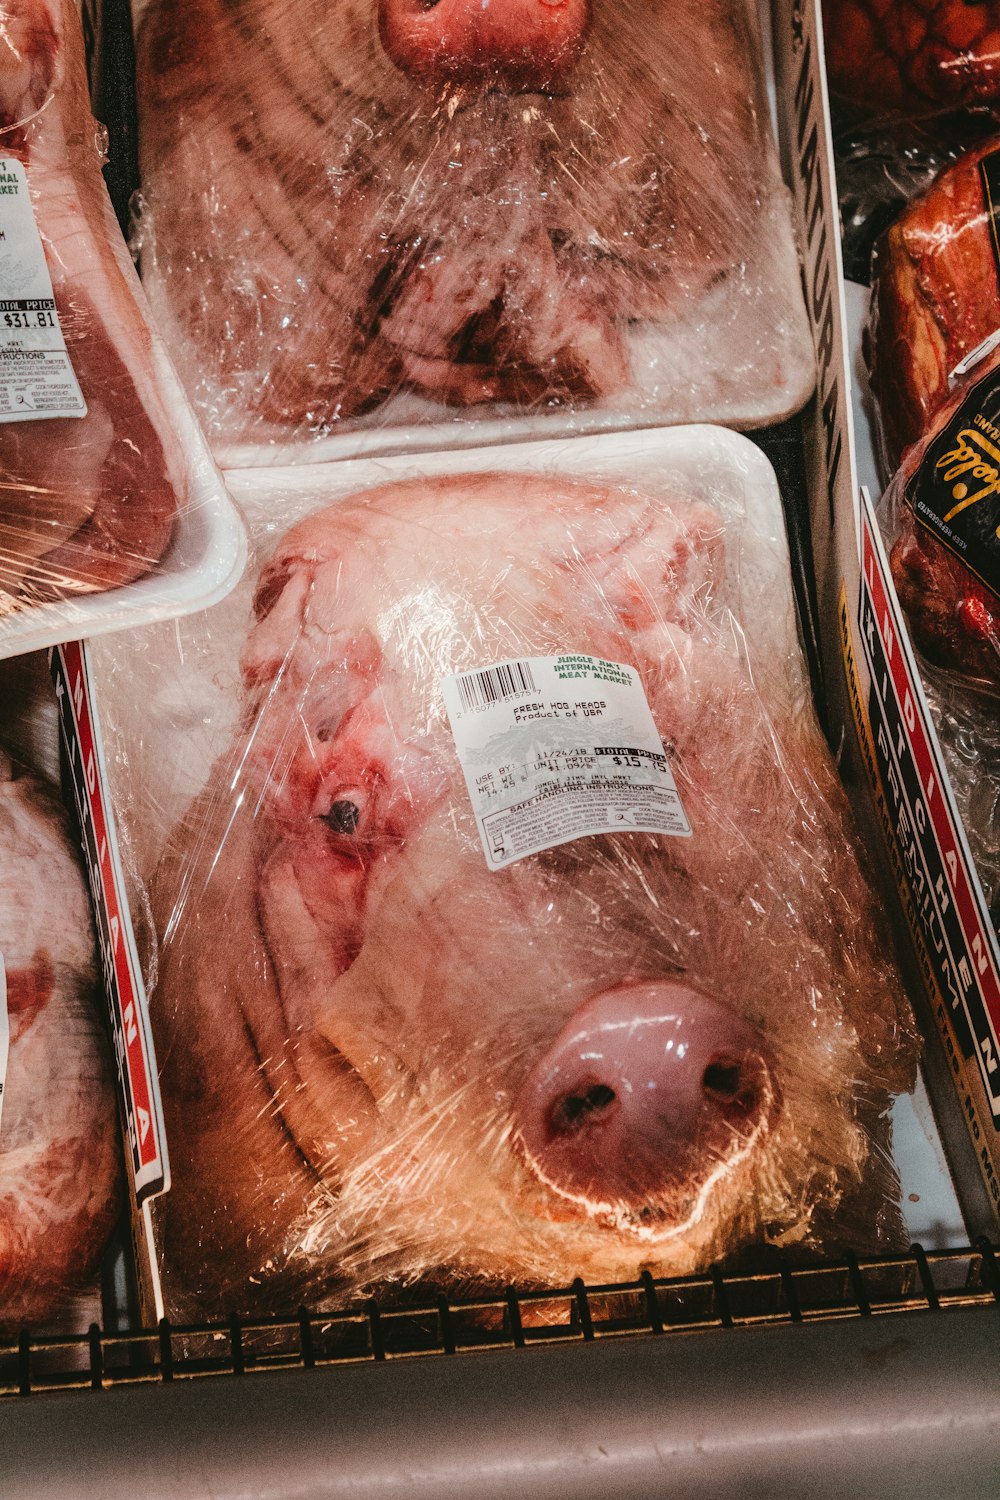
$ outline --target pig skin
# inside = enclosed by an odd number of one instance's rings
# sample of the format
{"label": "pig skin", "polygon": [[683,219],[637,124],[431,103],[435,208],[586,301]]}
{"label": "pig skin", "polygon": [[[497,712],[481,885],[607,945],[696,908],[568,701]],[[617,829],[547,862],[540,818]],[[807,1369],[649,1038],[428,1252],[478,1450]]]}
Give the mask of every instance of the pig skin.
{"label": "pig skin", "polygon": [[991,223],[979,169],[982,158],[1000,150],[1000,141],[995,138],[968,152],[938,178],[930,189],[910,204],[881,240],[875,255],[871,319],[865,342],[873,392],[878,402],[885,472],[893,475],[905,450],[923,436],[950,395],[949,375],[958,363],[1000,325],[1000,292]]}
{"label": "pig skin", "polygon": [[[489,473],[392,484],[328,508],[289,531],[262,572],[242,659],[243,717],[232,746],[172,834],[152,886],[161,945],[152,1008],[174,1185],[159,1208],[167,1293],[176,1310],[292,1306],[391,1284],[559,1283],[687,1272],[731,1253],[769,1245],[866,1250],[897,1244],[903,1235],[885,1117],[892,1095],[912,1086],[918,1045],[879,910],[860,870],[846,801],[811,714],[790,708],[770,666],[754,685],[738,623],[725,605],[726,541],[718,515],[681,499],[675,505],[604,484]],[[528,1164],[512,1116],[533,1067],[593,994],[680,978],[732,1011],[767,1040],[781,1100],[747,1151],[694,1201],[651,1197],[642,1207],[578,1201],[550,1190]],[[570,650],[628,663],[638,668],[695,834],[689,840],[634,833],[585,838],[488,873],[437,684],[441,675],[507,658]],[[358,818],[333,817],[347,797]]]}
{"label": "pig skin", "polygon": [[17,0],[0,12],[0,151],[23,162],[67,348],[87,405],[86,417],[0,423],[0,605],[6,613],[30,602],[101,590],[128,582],[149,571],[167,549],[186,482],[183,456],[166,436],[172,426],[158,389],[149,330],[127,277],[133,276],[103,182],[100,131],[90,112],[80,19],[74,0]]}
{"label": "pig skin", "polygon": [[[238,442],[253,433],[255,420],[319,435],[405,388],[459,408],[493,401],[531,409],[597,400],[629,385],[630,361],[623,334],[635,320],[666,320],[728,273],[738,273],[766,201],[780,191],[755,84],[747,83],[747,59],[757,47],[740,5],[728,0],[684,0],[650,26],[648,0],[594,0],[584,48],[569,81],[554,94],[414,81],[393,65],[380,43],[375,0],[233,0],[154,0],[144,15],[139,42],[143,207],[137,228],[145,283],[176,362],[211,436]],[[764,380],[775,359],[760,349],[754,363]]]}
{"label": "pig skin", "polygon": [[120,1202],[120,1159],[110,1057],[96,1012],[94,941],[82,874],[70,844],[65,816],[50,792],[34,777],[13,774],[9,760],[0,763],[0,949],[6,966],[10,1048],[0,1124],[0,1328],[6,1330],[53,1321],[92,1276],[116,1219]]}

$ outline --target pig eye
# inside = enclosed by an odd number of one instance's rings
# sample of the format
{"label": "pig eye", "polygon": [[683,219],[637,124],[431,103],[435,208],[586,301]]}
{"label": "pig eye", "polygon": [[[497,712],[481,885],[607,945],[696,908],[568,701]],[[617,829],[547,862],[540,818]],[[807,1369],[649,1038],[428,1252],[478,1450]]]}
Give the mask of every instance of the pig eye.
{"label": "pig eye", "polygon": [[345,834],[352,834],[356,831],[361,815],[361,811],[357,804],[347,799],[342,799],[334,802],[324,819],[334,832]]}
{"label": "pig eye", "polygon": [[337,793],[326,812],[319,814],[320,818],[334,834],[343,837],[352,837],[363,831],[362,825],[367,808],[368,798],[362,789],[349,788]]}

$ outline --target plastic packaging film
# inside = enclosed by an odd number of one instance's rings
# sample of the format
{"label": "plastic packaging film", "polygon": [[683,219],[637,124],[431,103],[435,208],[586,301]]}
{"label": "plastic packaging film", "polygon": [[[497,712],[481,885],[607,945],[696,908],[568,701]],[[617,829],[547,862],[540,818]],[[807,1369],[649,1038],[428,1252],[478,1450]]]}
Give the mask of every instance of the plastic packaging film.
{"label": "plastic packaging film", "polygon": [[994,115],[1000,100],[1000,6],[990,1],[969,4],[967,0],[823,0],[826,65],[832,94],[856,108],[863,118],[900,118],[914,121],[953,110],[979,110]]}
{"label": "plastic packaging film", "polygon": [[[678,1273],[733,1255],[889,1248],[903,1236],[887,1109],[913,1083],[918,1046],[879,907],[862,871],[847,804],[811,710],[795,629],[780,506],[770,466],[747,441],[716,429],[680,429],[551,445],[233,476],[253,539],[248,579],[216,610],[93,645],[92,664],[123,848],[141,924],[171,1157],[172,1189],[155,1207],[168,1301],[175,1311],[319,1304],[374,1286],[548,1284]],[[471,793],[493,780],[479,801],[504,811],[508,854],[526,817],[541,817],[550,842],[494,869]],[[650,822],[675,796],[684,813],[669,831],[645,832]]]}
{"label": "plastic packaging film", "polygon": [[[1000,917],[1000,742],[997,735],[996,706],[1000,680],[1000,583],[997,497],[1000,491],[1000,355],[996,347],[957,380],[920,440],[909,448],[880,502],[879,518],[889,551],[890,569],[911,636],[922,658],[921,672],[957,802],[994,922]],[[883,390],[890,390],[890,363],[885,359],[879,372]]]}
{"label": "plastic packaging film", "polygon": [[866,281],[873,242],[913,197],[926,191],[942,171],[1000,127],[1000,5],[952,0],[823,0],[825,51],[834,118],[838,188],[844,232],[844,255],[849,277]]}
{"label": "plastic packaging film", "polygon": [[54,790],[0,752],[0,946],[6,978],[5,1005],[9,1047],[0,1118],[0,1329],[9,1334],[21,1327],[79,1327],[81,1298],[94,1291],[98,1262],[116,1222],[121,1200],[121,1159],[111,1057],[99,1015],[94,938],[84,880],[67,821]]}
{"label": "plastic packaging film", "polygon": [[134,602],[139,618],[150,618],[149,606],[190,605],[193,590],[173,578],[181,570],[202,567],[193,587],[194,602],[204,602],[239,559],[239,527],[164,354],[150,331],[137,280],[108,201],[102,177],[103,135],[90,113],[79,12],[71,0],[23,0],[0,15],[0,449],[0,655],[118,624]]}
{"label": "plastic packaging film", "polygon": [[329,452],[402,450],[692,419],[755,425],[786,416],[808,398],[815,377],[789,209],[771,134],[756,21],[744,0],[626,0],[509,0],[489,6],[458,0],[423,7],[408,0],[184,0],[154,0],[140,11],[138,37],[142,197],[136,233],[145,286],[183,380],[218,454],[226,464],[310,461]]}
{"label": "plastic packaging film", "polygon": [[951,394],[953,373],[1000,324],[1000,140],[996,137],[967,153],[940,175],[930,188],[910,204],[883,237],[875,255],[871,328],[865,344],[880,421],[883,461],[888,476],[895,472],[905,449],[922,438]]}

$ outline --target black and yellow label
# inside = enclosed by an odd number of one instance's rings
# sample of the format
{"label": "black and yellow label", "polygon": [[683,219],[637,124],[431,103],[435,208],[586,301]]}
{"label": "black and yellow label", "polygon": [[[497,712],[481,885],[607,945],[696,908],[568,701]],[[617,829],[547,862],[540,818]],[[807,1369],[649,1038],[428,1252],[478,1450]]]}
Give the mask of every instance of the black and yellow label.
{"label": "black and yellow label", "polygon": [[974,385],[941,432],[929,444],[914,475],[906,486],[905,494],[918,522],[954,554],[1000,599],[1000,370],[995,369]]}

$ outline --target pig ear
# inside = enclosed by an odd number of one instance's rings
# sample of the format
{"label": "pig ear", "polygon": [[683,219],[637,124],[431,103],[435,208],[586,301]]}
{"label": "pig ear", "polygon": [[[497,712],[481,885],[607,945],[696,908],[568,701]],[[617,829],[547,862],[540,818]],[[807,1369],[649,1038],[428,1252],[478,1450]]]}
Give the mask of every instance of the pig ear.
{"label": "pig ear", "polygon": [[264,570],[258,582],[253,601],[254,624],[249,633],[241,655],[241,670],[246,684],[251,687],[263,682],[270,682],[293,653],[304,626],[306,606],[314,581],[316,565],[302,558],[279,555]]}

